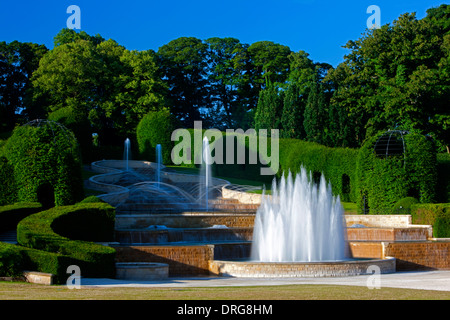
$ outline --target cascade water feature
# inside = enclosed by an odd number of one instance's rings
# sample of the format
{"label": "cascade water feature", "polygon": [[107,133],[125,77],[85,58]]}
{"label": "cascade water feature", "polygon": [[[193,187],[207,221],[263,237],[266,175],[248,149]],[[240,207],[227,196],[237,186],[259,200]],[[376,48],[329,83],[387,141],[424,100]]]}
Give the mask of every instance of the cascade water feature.
{"label": "cascade water feature", "polygon": [[252,259],[267,262],[304,262],[335,261],[346,260],[343,212],[339,197],[333,197],[331,190],[331,185],[327,183],[322,174],[319,185],[315,184],[302,167],[300,173],[294,178],[290,172],[287,178],[283,176],[278,184],[274,180],[272,186],[272,197],[265,196],[256,215],[253,235],[252,254]]}
{"label": "cascade water feature", "polygon": [[129,171],[129,167],[130,149],[130,142],[129,138],[127,138],[124,143],[124,151],[125,169],[127,171]]}
{"label": "cascade water feature", "polygon": [[205,208],[208,212],[209,193],[209,189],[211,181],[211,170],[210,166],[212,161],[211,162],[211,157],[208,138],[205,136],[203,140],[202,151],[202,158],[203,158],[201,170],[202,173],[201,178],[204,181],[200,181],[200,185],[204,187],[202,189],[201,187],[201,192],[200,194],[204,196],[203,200],[205,205]]}
{"label": "cascade water feature", "polygon": [[162,157],[161,150],[161,146],[162,145],[158,144],[156,146],[156,164],[157,162],[156,175],[157,186],[158,188],[160,187],[161,175],[160,176],[161,171]]}

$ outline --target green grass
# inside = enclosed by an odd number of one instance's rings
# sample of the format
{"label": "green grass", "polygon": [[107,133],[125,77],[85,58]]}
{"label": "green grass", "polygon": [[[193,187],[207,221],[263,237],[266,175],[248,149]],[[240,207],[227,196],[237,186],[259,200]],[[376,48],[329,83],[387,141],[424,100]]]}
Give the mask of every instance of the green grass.
{"label": "green grass", "polygon": [[222,287],[168,288],[134,288],[130,287],[114,288],[101,288],[83,287],[79,289],[70,289],[65,286],[49,286],[18,282],[0,282],[0,300],[106,300],[110,299],[115,300],[446,300],[450,299],[450,292],[425,290],[385,288],[371,290],[365,287],[352,286],[320,285],[302,285]]}

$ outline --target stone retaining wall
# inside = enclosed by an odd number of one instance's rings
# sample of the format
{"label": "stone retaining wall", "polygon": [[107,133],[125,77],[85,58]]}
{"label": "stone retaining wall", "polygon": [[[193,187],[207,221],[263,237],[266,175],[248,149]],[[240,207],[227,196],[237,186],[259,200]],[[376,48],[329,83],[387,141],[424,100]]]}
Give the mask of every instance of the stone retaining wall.
{"label": "stone retaining wall", "polygon": [[416,241],[406,242],[374,242],[354,241],[349,243],[350,251],[353,257],[357,258],[361,257],[380,258],[391,256],[397,258],[397,271],[425,270],[434,269],[450,270],[450,241],[426,241],[420,242]]}
{"label": "stone retaining wall", "polygon": [[255,214],[249,213],[240,214],[236,213],[232,213],[228,214],[224,213],[214,213],[210,214],[206,213],[184,213],[180,214],[144,214],[122,215],[116,215],[116,229],[122,229],[145,228],[152,225],[162,225],[173,228],[196,228],[209,227],[215,225],[224,225],[228,227],[253,227]]}
{"label": "stone retaining wall", "polygon": [[190,246],[119,246],[115,247],[116,251],[116,262],[149,262],[164,263],[169,265],[169,276],[188,276],[209,275],[209,261],[214,259],[214,245],[194,245]]}

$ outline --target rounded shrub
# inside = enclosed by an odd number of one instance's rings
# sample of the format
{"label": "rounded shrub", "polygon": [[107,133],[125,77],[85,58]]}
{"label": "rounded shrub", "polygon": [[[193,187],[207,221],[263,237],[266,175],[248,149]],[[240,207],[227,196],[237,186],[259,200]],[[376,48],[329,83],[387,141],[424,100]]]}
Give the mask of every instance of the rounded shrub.
{"label": "rounded shrub", "polygon": [[420,202],[415,198],[413,197],[405,197],[396,202],[394,206],[393,207],[393,213],[396,214],[410,214],[411,210],[411,206]]}
{"label": "rounded shrub", "polygon": [[62,125],[52,121],[37,120],[29,124],[16,128],[4,147],[4,155],[12,169],[17,196],[17,201],[34,202],[40,202],[45,207],[73,204],[81,200],[84,196],[80,153],[77,141],[73,133]]}
{"label": "rounded shrub", "polygon": [[80,112],[75,111],[72,107],[65,107],[54,111],[49,114],[48,117],[49,120],[54,121],[63,125],[67,128],[73,132],[80,146],[80,148],[85,163],[87,163],[95,160],[92,156],[93,143],[92,132],[91,126],[89,120],[85,115]]}
{"label": "rounded shrub", "polygon": [[162,151],[162,160],[164,164],[171,164],[171,153],[173,146],[171,139],[172,132],[175,130],[175,119],[171,114],[169,110],[165,108],[159,111],[152,111],[143,117],[139,123],[136,130],[136,135],[139,149],[140,157],[148,161],[155,162],[156,160],[156,146],[160,143]]}

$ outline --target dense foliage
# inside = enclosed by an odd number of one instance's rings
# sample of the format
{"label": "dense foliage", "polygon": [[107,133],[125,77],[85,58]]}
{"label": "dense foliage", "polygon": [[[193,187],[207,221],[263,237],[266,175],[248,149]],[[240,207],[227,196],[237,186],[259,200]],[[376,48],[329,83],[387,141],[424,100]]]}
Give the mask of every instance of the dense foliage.
{"label": "dense foliage", "polygon": [[[70,206],[57,207],[34,214],[22,220],[17,227],[17,240],[21,246],[41,251],[40,255],[34,255],[32,261],[35,265],[48,265],[53,267],[58,266],[58,270],[51,272],[63,279],[67,277],[66,269],[71,263],[79,266],[83,276],[92,277],[114,277],[115,271],[114,263],[115,255],[115,250],[109,247],[94,243],[89,241],[110,241],[113,235],[115,214],[114,208],[105,203],[98,202],[96,203],[81,203]],[[36,269],[40,271],[49,272],[42,269]]]}
{"label": "dense foliage", "polygon": [[168,109],[163,109],[159,111],[152,111],[145,115],[139,123],[136,130],[136,136],[139,149],[139,157],[148,161],[156,162],[156,146],[160,143],[162,152],[162,160],[164,164],[171,164],[171,151],[173,147],[173,143],[171,139],[172,132],[176,129],[174,118]]}
{"label": "dense foliage", "polygon": [[0,131],[10,131],[14,124],[38,117],[45,118],[56,112],[52,117],[72,128],[83,146],[91,142],[71,126],[73,118],[85,128],[78,131],[91,134],[96,132],[100,145],[118,145],[126,138],[134,135],[138,123],[147,112],[167,107],[184,127],[191,128],[194,121],[202,119],[204,128],[260,128],[281,129],[281,137],[302,139],[334,147],[359,147],[376,132],[399,127],[433,135],[442,151],[450,144],[450,118],[448,104],[450,89],[450,25],[450,5],[429,9],[424,19],[417,19],[414,13],[405,13],[396,20],[377,29],[369,30],[358,39],[349,41],[345,46],[349,51],[337,68],[325,63],[313,62],[304,51],[293,52],[287,46],[269,41],[259,41],[248,45],[234,38],[211,38],[204,40],[193,37],[179,37],[162,46],[157,50],[130,51],[112,40],[106,40],[99,35],[91,36],[82,31],[64,29],[55,36],[55,46],[51,51],[39,45],[14,42],[0,45],[3,78],[0,87],[0,110],[2,122]]}
{"label": "dense foliage", "polygon": [[396,202],[405,197],[414,197],[422,203],[435,202],[437,195],[437,161],[434,142],[427,137],[417,133],[410,133],[403,135],[405,150],[394,155],[378,154],[374,151],[378,139],[386,133],[380,133],[367,140],[359,151],[356,170],[358,194],[358,210],[377,214],[391,213]]}
{"label": "dense foliage", "polygon": [[16,192],[14,201],[41,202],[45,208],[57,205],[66,205],[75,203],[83,198],[84,192],[81,171],[81,161],[77,141],[71,132],[59,124],[52,122],[44,121],[22,126],[16,128],[4,147],[4,155],[8,162],[6,166],[3,159],[0,175],[9,175],[13,177],[13,183],[4,188],[6,195]]}
{"label": "dense foliage", "polygon": [[439,238],[446,238],[450,237],[450,203],[438,203],[436,204],[416,204],[411,206],[411,210],[412,220],[414,224],[418,224],[433,225],[433,236]]}

